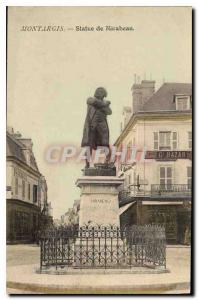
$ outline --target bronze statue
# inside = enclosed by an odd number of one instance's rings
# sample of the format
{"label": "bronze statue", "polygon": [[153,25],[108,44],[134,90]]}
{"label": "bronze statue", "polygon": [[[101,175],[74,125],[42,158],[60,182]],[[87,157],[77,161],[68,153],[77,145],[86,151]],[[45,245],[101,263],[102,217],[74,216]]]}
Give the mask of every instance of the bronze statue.
{"label": "bronze statue", "polygon": [[[81,146],[84,147],[90,147],[90,155],[92,155],[92,149],[96,150],[98,146],[103,147],[109,147],[109,130],[107,120],[107,115],[111,115],[112,111],[110,107],[110,101],[103,99],[107,96],[107,92],[102,86],[96,89],[94,96],[87,99],[87,113],[85,122],[84,126],[83,135]],[[88,159],[86,161],[86,167],[90,166]]]}

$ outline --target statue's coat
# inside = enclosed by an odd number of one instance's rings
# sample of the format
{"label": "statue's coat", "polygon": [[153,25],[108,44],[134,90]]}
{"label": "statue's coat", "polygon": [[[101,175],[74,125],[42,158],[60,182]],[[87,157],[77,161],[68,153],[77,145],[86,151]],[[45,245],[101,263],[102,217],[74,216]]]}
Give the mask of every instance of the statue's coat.
{"label": "statue's coat", "polygon": [[111,114],[112,112],[109,106],[109,105],[110,104],[103,100],[98,99],[94,97],[92,99],[92,97],[87,99],[87,114],[84,126],[83,135],[81,146],[83,147],[88,146],[92,149],[96,149],[98,145],[99,146],[105,146],[109,147],[109,130],[107,122],[106,116]]}

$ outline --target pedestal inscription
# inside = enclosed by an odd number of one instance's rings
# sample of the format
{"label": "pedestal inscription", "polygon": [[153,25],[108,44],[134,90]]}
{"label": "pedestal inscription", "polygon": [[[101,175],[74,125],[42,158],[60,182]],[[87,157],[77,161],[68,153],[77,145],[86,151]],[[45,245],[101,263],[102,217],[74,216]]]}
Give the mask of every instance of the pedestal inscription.
{"label": "pedestal inscription", "polygon": [[79,221],[79,227],[86,225],[101,225],[106,226],[111,225],[120,226],[119,215],[118,192],[118,188],[123,182],[123,180],[118,178],[115,176],[85,176],[77,180],[77,186],[81,188],[81,199]]}

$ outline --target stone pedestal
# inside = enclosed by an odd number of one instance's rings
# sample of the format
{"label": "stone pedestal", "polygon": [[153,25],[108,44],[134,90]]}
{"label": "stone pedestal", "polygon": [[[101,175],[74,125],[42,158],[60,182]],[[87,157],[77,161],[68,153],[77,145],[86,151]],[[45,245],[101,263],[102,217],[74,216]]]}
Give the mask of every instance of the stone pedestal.
{"label": "stone pedestal", "polygon": [[76,185],[81,188],[80,214],[79,215],[79,227],[86,226],[84,225],[94,226],[98,225],[109,226],[109,225],[120,226],[119,215],[118,192],[118,187],[123,183],[123,179],[118,178],[115,176],[83,176],[77,180]]}

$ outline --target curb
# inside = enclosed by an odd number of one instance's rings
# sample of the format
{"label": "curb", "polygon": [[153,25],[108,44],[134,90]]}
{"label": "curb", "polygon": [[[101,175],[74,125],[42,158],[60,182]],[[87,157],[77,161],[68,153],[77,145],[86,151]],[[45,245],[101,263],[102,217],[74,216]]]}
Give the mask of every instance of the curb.
{"label": "curb", "polygon": [[58,275],[102,275],[121,274],[146,274],[144,275],[151,274],[159,274],[170,273],[170,270],[168,269],[155,269],[147,267],[140,269],[133,267],[135,268],[127,269],[79,269],[74,269],[70,268],[61,270],[62,269],[56,270],[55,268],[53,269],[46,269],[40,270],[40,268],[36,269],[36,273],[39,274]]}
{"label": "curb", "polygon": [[82,287],[76,286],[70,286],[56,285],[56,284],[48,286],[49,285],[26,283],[7,281],[7,288],[15,289],[20,290],[27,292],[35,292],[46,294],[84,294],[88,295],[97,294],[161,294],[166,291],[185,290],[185,295],[188,289],[190,295],[190,282],[183,282],[166,284],[138,285],[130,286],[124,286],[108,287],[100,286],[94,287],[86,286]]}

